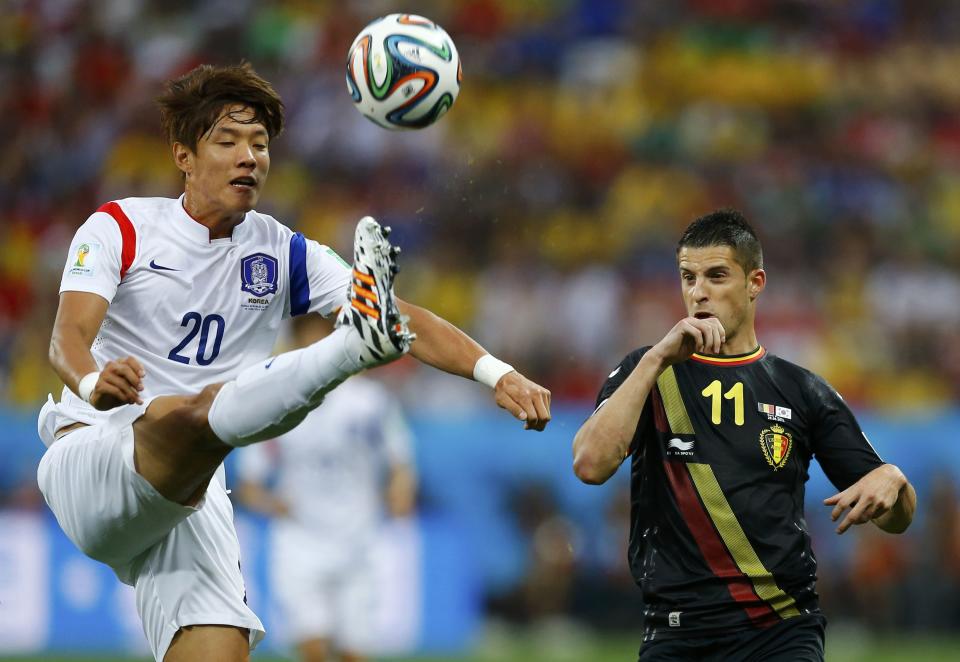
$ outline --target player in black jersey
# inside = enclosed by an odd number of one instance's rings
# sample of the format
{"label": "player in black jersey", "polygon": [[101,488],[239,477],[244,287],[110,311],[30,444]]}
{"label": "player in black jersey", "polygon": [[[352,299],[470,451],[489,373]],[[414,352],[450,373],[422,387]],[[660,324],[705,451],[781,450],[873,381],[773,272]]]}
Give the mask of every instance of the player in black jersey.
{"label": "player in black jersey", "polygon": [[767,352],[757,341],[754,325],[756,302],[766,283],[760,242],[739,211],[721,210],[695,220],[684,233],[676,250],[683,298],[688,314],[658,344],[630,352],[609,376],[600,391],[595,412],[582,426],[574,439],[574,471],[583,482],[603,484],[628,456],[631,460],[631,530],[628,558],[633,576],[643,591],[645,629],[639,660],[823,660],[824,624],[815,589],[816,565],[804,516],[804,486],[810,461],[815,457],[839,492],[825,501],[841,534],[852,525],[871,521],[885,531],[899,534],[911,524],[916,494],[901,470],[880,460],[840,396],[819,376]]}

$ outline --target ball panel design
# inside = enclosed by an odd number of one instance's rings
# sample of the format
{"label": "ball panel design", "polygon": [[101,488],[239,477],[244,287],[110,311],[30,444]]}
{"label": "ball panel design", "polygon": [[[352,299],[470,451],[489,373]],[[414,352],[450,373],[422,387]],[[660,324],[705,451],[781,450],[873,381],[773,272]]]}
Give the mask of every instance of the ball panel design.
{"label": "ball panel design", "polygon": [[356,107],[366,117],[380,126],[392,129],[422,128],[433,123],[449,110],[458,95],[462,77],[462,68],[455,45],[443,29],[425,17],[408,14],[394,14],[379,19],[366,26],[354,41],[348,54],[346,76],[347,88]]}

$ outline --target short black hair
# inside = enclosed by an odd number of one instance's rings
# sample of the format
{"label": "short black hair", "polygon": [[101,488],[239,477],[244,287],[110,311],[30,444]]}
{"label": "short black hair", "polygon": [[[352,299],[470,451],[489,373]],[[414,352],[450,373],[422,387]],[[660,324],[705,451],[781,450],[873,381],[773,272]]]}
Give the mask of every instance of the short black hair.
{"label": "short black hair", "polygon": [[755,269],[763,269],[763,258],[761,244],[754,230],[740,211],[732,208],[723,208],[697,218],[684,231],[677,245],[677,255],[682,247],[701,248],[723,245],[733,248],[736,260],[747,273]]}
{"label": "short black hair", "polygon": [[210,130],[225,108],[237,103],[253,110],[253,118],[249,121],[263,124],[271,140],[282,133],[284,122],[284,106],[279,96],[269,82],[259,76],[247,61],[236,65],[220,66],[200,65],[179,78],[169,81],[164,92],[156,99],[161,111],[161,122],[169,143],[180,142],[196,153],[197,141]]}

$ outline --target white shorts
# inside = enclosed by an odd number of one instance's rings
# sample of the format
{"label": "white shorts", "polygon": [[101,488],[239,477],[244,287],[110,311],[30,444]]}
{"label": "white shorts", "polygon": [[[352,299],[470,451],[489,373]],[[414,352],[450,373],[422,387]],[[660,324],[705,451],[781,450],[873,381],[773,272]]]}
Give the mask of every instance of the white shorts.
{"label": "white shorts", "polygon": [[376,586],[377,578],[369,545],[343,545],[343,541],[319,540],[317,534],[278,520],[272,527],[270,576],[275,598],[283,616],[289,638],[296,643],[318,638],[331,640],[336,649],[356,653],[367,653],[373,642],[376,611]]}
{"label": "white shorts", "polygon": [[137,608],[155,660],[162,660],[176,632],[186,625],[211,624],[229,625],[249,629],[251,650],[265,635],[261,622],[246,604],[244,585],[239,565],[239,547],[234,526],[232,506],[221,482],[215,478],[197,508],[186,507],[163,498],[134,468],[134,441],[132,421],[139,413],[120,410],[103,423],[72,431],[51,445],[39,463],[37,484],[67,537],[86,555],[111,567],[123,582],[135,586]]}

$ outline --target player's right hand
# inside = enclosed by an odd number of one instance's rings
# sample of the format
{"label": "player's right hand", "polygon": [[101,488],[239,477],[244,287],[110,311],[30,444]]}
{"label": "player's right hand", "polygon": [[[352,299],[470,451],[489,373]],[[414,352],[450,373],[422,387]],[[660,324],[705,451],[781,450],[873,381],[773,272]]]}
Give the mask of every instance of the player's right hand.
{"label": "player's right hand", "polygon": [[143,404],[139,393],[144,389],[142,379],[145,375],[145,371],[139,361],[131,356],[121,359],[107,362],[101,370],[99,378],[90,396],[90,402],[97,410],[108,410],[126,404]]}
{"label": "player's right hand", "polygon": [[507,410],[516,418],[525,422],[524,429],[529,430],[543,431],[551,418],[550,408],[551,394],[549,390],[530,380],[514,369],[502,376],[496,384],[494,393],[497,405]]}
{"label": "player's right hand", "polygon": [[659,354],[665,367],[686,360],[694,353],[719,354],[722,345],[725,341],[725,332],[719,319],[715,317],[700,319],[691,316],[683,319],[674,326],[661,341],[654,346],[653,350]]}

